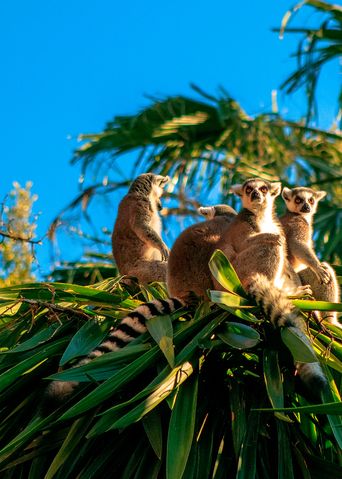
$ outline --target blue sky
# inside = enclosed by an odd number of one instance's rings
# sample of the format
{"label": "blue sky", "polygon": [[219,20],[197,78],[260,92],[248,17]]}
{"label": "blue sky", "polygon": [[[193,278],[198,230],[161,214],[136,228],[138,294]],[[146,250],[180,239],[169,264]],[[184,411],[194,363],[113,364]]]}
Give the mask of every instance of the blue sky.
{"label": "blue sky", "polygon": [[[135,113],[149,102],[143,95],[192,94],[189,85],[192,81],[205,90],[214,94],[220,84],[252,115],[270,109],[271,93],[294,68],[295,62],[289,56],[296,50],[297,38],[287,34],[282,42],[270,29],[280,25],[283,15],[295,2],[266,0],[261,2],[247,0],[242,3],[224,0],[175,0],[171,2],[153,0],[122,2],[106,0],[58,0],[41,1],[12,0],[0,4],[0,35],[2,74],[0,78],[0,125],[2,169],[0,188],[0,200],[11,189],[14,179],[22,184],[29,180],[33,180],[33,191],[40,196],[35,209],[40,212],[38,235],[43,235],[50,221],[78,192],[79,167],[69,165],[73,150],[77,147],[78,134],[100,131],[114,115]],[[333,65],[323,74],[320,84],[321,123],[327,127],[335,112],[338,65]],[[287,99],[279,93],[279,105],[292,118],[296,118],[303,109],[303,98],[299,95]],[[75,259],[80,252],[69,243],[61,244],[63,258]],[[48,246],[46,242],[37,252],[44,269],[48,268]],[[315,19],[308,9],[299,16],[300,25],[311,25]],[[103,216],[101,220],[110,229],[116,205],[112,205],[107,217]]]}

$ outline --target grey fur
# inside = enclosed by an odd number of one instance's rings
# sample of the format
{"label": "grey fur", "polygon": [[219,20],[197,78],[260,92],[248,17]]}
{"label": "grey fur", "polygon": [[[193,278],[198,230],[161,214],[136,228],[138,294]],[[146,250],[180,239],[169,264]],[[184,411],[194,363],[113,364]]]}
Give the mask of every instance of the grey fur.
{"label": "grey fur", "polygon": [[113,255],[121,275],[136,277],[140,283],[147,283],[153,281],[166,281],[167,260],[169,251],[161,237],[161,224],[159,213],[162,189],[170,178],[148,173],[141,175],[134,180],[127,194],[120,202],[112,236]]}
{"label": "grey fur", "polygon": [[[317,210],[318,203],[327,193],[323,191],[316,191],[310,188],[304,187],[297,187],[292,189],[284,188],[282,195],[288,209],[285,215],[280,218],[286,237],[290,262],[292,266],[298,273],[301,279],[302,284],[310,284],[313,296],[318,300],[333,302],[338,302],[340,298],[340,291],[335,272],[328,263],[321,263],[315,253],[312,238],[313,233],[312,224],[314,215]],[[337,312],[317,312],[316,314],[321,318],[335,325],[339,325]]]}

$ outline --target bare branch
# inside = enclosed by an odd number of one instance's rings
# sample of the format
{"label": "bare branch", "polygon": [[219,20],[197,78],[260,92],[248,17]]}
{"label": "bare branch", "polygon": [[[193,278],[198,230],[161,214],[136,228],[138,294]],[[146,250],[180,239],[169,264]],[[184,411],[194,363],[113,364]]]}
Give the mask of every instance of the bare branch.
{"label": "bare branch", "polygon": [[82,318],[87,320],[91,319],[91,316],[80,310],[69,307],[63,307],[49,302],[38,300],[34,300],[26,298],[20,298],[21,302],[37,306],[41,306],[46,308],[55,312],[66,313],[67,313],[82,317]]}
{"label": "bare branch", "polygon": [[38,244],[36,245],[41,245],[42,243],[42,239],[38,240],[33,240],[29,238],[25,238],[3,231],[0,230],[0,235],[7,238],[17,241],[25,242],[29,243],[33,245]]}

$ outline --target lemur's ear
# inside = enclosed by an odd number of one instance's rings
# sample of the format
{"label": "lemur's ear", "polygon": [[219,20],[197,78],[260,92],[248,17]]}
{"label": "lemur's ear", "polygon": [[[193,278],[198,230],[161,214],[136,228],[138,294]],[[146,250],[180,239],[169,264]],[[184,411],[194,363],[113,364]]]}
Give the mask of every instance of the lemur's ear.
{"label": "lemur's ear", "polygon": [[170,181],[170,177],[168,176],[157,175],[157,178],[161,187],[163,187]]}
{"label": "lemur's ear", "polygon": [[315,195],[314,195],[317,201],[319,201],[324,198],[327,194],[327,192],[322,190],[320,191],[315,192]]}
{"label": "lemur's ear", "polygon": [[281,183],[279,182],[273,182],[275,183],[271,183],[271,192],[272,196],[278,196],[281,192]]}
{"label": "lemur's ear", "polygon": [[290,189],[286,187],[284,187],[282,192],[282,196],[285,201],[290,201],[291,197],[292,197],[292,193],[291,189]]}
{"label": "lemur's ear", "polygon": [[237,195],[241,197],[243,194],[243,185],[241,184],[231,185],[230,191]]}

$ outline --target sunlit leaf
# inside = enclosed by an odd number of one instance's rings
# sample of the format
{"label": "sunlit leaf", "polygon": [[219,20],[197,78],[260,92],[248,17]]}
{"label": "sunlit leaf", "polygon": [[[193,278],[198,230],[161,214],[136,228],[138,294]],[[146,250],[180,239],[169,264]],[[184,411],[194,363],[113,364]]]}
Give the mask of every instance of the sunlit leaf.
{"label": "sunlit leaf", "polygon": [[229,261],[222,251],[216,250],[213,254],[209,262],[209,267],[212,274],[215,278],[224,288],[228,290],[236,293],[242,296],[247,296],[236,273],[234,269]]}
{"label": "sunlit leaf", "polygon": [[308,338],[305,333],[297,328],[291,327],[282,328],[281,333],[281,337],[284,343],[290,351],[295,361],[304,363],[317,362],[318,360],[315,354],[312,346]]}

